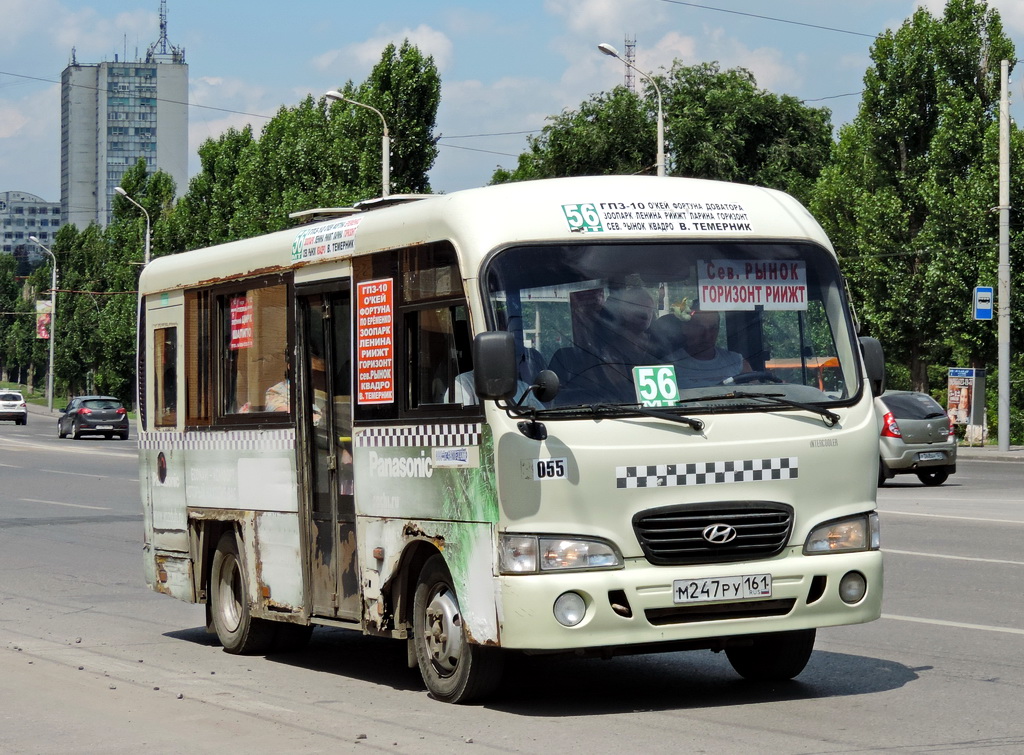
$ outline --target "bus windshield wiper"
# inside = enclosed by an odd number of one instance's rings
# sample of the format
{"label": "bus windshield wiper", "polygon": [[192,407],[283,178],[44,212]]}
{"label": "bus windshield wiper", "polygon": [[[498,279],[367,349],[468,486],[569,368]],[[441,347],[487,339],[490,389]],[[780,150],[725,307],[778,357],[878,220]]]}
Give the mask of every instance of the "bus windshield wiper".
{"label": "bus windshield wiper", "polygon": [[818,414],[823,417],[829,427],[835,426],[841,417],[828,409],[818,405],[789,399],[780,393],[746,392],[734,392],[709,396],[704,396],[687,399],[680,399],[681,403],[714,401],[732,399],[743,399],[748,398],[764,400],[781,407],[801,409],[809,412]]}
{"label": "bus windshield wiper", "polygon": [[594,403],[558,407],[540,410],[536,410],[536,418],[554,418],[567,415],[577,417],[590,416],[596,418],[607,417],[612,418],[616,416],[638,414],[669,421],[684,424],[697,431],[703,430],[705,423],[699,419],[683,416],[664,409],[660,410],[638,404],[618,404]]}

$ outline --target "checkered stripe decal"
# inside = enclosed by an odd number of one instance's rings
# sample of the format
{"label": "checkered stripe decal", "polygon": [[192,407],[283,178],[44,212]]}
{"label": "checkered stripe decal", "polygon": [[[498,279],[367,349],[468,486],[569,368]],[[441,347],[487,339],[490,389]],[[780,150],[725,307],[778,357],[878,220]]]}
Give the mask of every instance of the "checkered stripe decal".
{"label": "checkered stripe decal", "polygon": [[150,431],[140,434],[139,448],[143,450],[232,451],[293,451],[295,447],[295,429],[283,429],[281,430],[257,430],[214,432],[192,432],[186,433]]}
{"label": "checkered stripe decal", "polygon": [[758,481],[794,479],[798,477],[798,457],[782,457],[776,458],[644,466],[625,466],[616,468],[616,488],[638,488],[686,486]]}
{"label": "checkered stripe decal", "polygon": [[482,427],[481,423],[467,423],[463,424],[444,424],[398,427],[377,427],[357,430],[356,441],[357,447],[414,447],[418,446],[437,447],[460,447],[480,445]]}

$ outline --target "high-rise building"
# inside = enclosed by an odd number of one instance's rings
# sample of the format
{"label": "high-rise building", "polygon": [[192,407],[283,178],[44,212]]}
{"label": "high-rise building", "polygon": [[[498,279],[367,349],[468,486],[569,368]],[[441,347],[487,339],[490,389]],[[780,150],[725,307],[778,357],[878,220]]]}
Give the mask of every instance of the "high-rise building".
{"label": "high-rise building", "polygon": [[71,62],[62,75],[61,186],[61,207],[64,220],[82,229],[93,222],[105,227],[111,219],[112,199],[124,173],[142,157],[146,160],[147,174],[162,170],[173,178],[180,193],[187,189],[188,121],[188,70],[183,49],[168,44],[166,0],[160,0],[160,38],[148,48],[145,58],[140,60],[105,62],[94,65],[78,64],[73,49]]}
{"label": "high-rise building", "polygon": [[26,264],[43,255],[29,237],[35,236],[44,246],[51,246],[58,230],[62,223],[60,203],[50,202],[30,193],[18,191],[0,191],[0,253],[12,254]]}

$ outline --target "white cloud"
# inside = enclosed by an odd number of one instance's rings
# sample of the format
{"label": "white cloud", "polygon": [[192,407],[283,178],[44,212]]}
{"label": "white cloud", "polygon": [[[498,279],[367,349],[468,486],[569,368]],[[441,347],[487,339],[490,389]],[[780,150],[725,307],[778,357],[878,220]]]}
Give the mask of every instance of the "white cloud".
{"label": "white cloud", "polygon": [[792,91],[803,85],[803,78],[796,68],[787,62],[785,53],[779,48],[764,46],[752,48],[720,28],[706,29],[704,34],[700,35],[701,44],[697,54],[700,60],[710,61],[717,60],[724,69],[741,67],[751,71],[754,75],[760,88],[778,92]]}
{"label": "white cloud", "polygon": [[21,105],[0,101],[0,140],[12,138],[17,136],[22,133],[25,126],[30,122]]}
{"label": "white cloud", "polygon": [[336,71],[338,80],[355,80],[363,77],[350,70],[354,67],[366,73],[380,61],[382,51],[389,43],[399,46],[406,40],[416,46],[423,54],[432,56],[439,71],[443,72],[451,63],[454,52],[453,44],[446,34],[429,26],[422,24],[415,28],[404,28],[399,30],[383,32],[373,37],[340,49],[330,50],[312,59],[311,64],[315,70],[323,72]]}
{"label": "white cloud", "polygon": [[624,30],[634,30],[638,32],[654,29],[663,28],[668,18],[666,6],[660,3],[653,3],[648,0],[546,0],[545,7],[548,13],[562,18],[571,33],[584,37],[595,39],[604,35],[612,34],[616,37],[621,37]]}
{"label": "white cloud", "polygon": [[60,176],[60,124],[59,115],[60,85],[51,85],[14,100],[0,100],[0,176],[4,176],[4,184],[0,190],[20,190],[35,194],[49,201],[57,201],[60,195],[53,192],[53,176]]}

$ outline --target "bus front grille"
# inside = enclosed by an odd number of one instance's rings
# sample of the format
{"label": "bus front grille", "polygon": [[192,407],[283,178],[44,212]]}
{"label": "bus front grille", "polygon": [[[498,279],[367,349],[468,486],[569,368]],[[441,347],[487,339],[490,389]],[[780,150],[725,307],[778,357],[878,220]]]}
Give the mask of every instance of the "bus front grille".
{"label": "bus front grille", "polygon": [[667,507],[640,512],[633,517],[633,527],[647,560],[656,565],[679,565],[745,561],[770,557],[780,553],[787,544],[792,528],[793,508],[785,504],[761,501],[738,501],[707,505]]}

